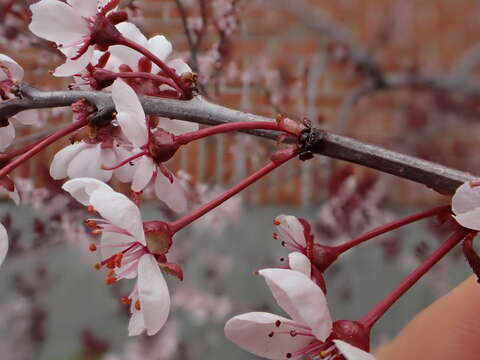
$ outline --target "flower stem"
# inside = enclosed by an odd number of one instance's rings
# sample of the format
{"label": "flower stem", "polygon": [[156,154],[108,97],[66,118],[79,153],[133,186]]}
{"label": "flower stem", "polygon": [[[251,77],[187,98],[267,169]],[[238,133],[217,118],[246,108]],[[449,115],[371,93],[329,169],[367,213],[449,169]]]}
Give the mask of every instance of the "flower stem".
{"label": "flower stem", "polygon": [[175,221],[169,223],[170,230],[172,231],[172,235],[185,227],[197,219],[215,208],[250,185],[254,183],[284,163],[298,155],[297,149],[290,148],[280,153],[274,154],[269,162],[265,166],[248,177],[215,199],[207,203],[198,209]]}
{"label": "flower stem", "polygon": [[182,134],[175,137],[175,141],[181,145],[185,145],[193,141],[213,135],[229,132],[235,131],[259,129],[281,131],[285,131],[276,122],[260,121],[241,121],[239,122],[234,122],[213,126],[195,131],[187,133]]}
{"label": "flower stem", "polygon": [[166,84],[175,88],[176,89],[182,91],[178,87],[176,83],[171,79],[163,76],[145,72],[116,72],[118,73],[114,73],[114,75],[120,78],[130,79],[135,78],[139,78],[143,79],[152,80],[162,84]]}
{"label": "flower stem", "polygon": [[443,213],[449,211],[450,207],[451,206],[447,205],[433,208],[428,210],[417,213],[381,226],[374,229],[351,240],[334,248],[340,254],[364,242],[380,235],[391,231],[406,225],[420,220],[438,215]]}
{"label": "flower stem", "polygon": [[57,131],[38,142],[32,147],[26,146],[27,151],[23,152],[23,154],[16,158],[5,166],[0,169],[0,178],[1,178],[8,174],[24,162],[35,155],[42,150],[51,144],[63,137],[83,127],[88,124],[88,120],[85,116],[70,125],[64,128]]}
{"label": "flower stem", "polygon": [[191,95],[191,89],[187,87],[184,83],[172,68],[171,68],[163,61],[150,51],[144,47],[135,42],[128,39],[122,36],[118,41],[118,45],[123,45],[133,49],[139,52],[148,58],[154,63],[161,68],[164,73],[173,80],[177,87],[181,92],[184,97],[187,98]]}
{"label": "flower stem", "polygon": [[460,228],[453,233],[436,251],[421,264],[408,276],[383,300],[379,303],[368,313],[359,321],[368,329],[371,329],[378,319],[406,292],[427,272],[444,256],[451,250],[464,238],[469,235],[472,231],[464,228]]}

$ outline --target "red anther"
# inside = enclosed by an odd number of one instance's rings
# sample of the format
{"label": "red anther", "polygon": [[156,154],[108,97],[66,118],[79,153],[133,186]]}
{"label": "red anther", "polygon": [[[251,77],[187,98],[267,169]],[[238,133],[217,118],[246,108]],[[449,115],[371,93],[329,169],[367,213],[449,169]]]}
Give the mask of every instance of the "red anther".
{"label": "red anther", "polygon": [[279,238],[279,234],[275,233],[272,234],[273,239],[278,239]]}
{"label": "red anther", "polygon": [[102,230],[97,228],[97,229],[92,230],[91,233],[93,235],[100,235],[102,232]]}
{"label": "red anther", "polygon": [[92,220],[85,220],[84,222],[86,226],[90,227],[91,228],[98,228],[98,226],[96,222]]}
{"label": "red anther", "polygon": [[115,271],[113,269],[109,269],[107,272],[107,278],[114,277],[115,277]]}
{"label": "red anther", "polygon": [[272,330],[268,335],[269,337],[273,337],[274,336],[274,332]]}
{"label": "red anther", "polygon": [[115,257],[115,266],[117,267],[121,267],[122,264],[123,254],[119,254],[119,255]]}
{"label": "red anther", "polygon": [[273,221],[274,225],[276,225],[277,226],[281,224],[281,222],[277,220],[275,220]]}
{"label": "red anther", "polygon": [[94,263],[94,267],[96,270],[100,270],[102,267],[101,263],[96,263],[95,265]]}
{"label": "red anther", "polygon": [[97,248],[96,244],[92,243],[91,243],[89,247],[89,250],[93,252],[97,250]]}
{"label": "red anther", "polygon": [[277,327],[280,327],[281,323],[280,319],[279,321],[278,319],[275,323],[276,328]]}
{"label": "red anther", "polygon": [[87,207],[87,211],[91,213],[95,213],[96,212],[95,208],[91,205],[88,205]]}
{"label": "red anther", "polygon": [[122,304],[129,305],[131,304],[131,299],[127,296],[122,296],[120,300]]}
{"label": "red anther", "polygon": [[110,261],[106,263],[107,268],[110,269],[114,269],[115,267],[115,263],[114,261]]}
{"label": "red anther", "polygon": [[136,310],[139,311],[141,310],[141,307],[140,300],[138,299],[136,300],[134,305]]}
{"label": "red anther", "polygon": [[117,282],[117,281],[116,277],[108,277],[105,279],[105,283],[108,285],[111,285]]}

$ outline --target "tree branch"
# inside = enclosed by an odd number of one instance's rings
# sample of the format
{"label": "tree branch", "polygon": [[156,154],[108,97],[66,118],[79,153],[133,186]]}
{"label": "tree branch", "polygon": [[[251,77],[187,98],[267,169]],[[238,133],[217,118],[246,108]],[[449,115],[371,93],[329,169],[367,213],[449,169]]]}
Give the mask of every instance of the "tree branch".
{"label": "tree branch", "polygon": [[[430,162],[362,142],[346,137],[326,132],[319,129],[312,129],[310,146],[313,153],[351,162],[423,184],[445,194],[452,194],[463,182],[475,179],[473,175]],[[232,122],[243,121],[273,121],[273,119],[242,112],[211,103],[197,95],[192,100],[184,101],[144,96],[140,98],[146,114],[188,121],[206,125],[215,125]],[[19,98],[6,101],[0,103],[0,118],[10,117],[23,110],[69,106],[76,101],[84,99],[97,107],[100,115],[95,119],[101,121],[107,114],[112,115],[114,108],[110,93],[104,92],[82,91],[42,91],[22,83],[17,90]],[[278,134],[265,130],[247,130],[246,133],[278,141]],[[285,140],[291,144],[295,139],[290,138]]]}

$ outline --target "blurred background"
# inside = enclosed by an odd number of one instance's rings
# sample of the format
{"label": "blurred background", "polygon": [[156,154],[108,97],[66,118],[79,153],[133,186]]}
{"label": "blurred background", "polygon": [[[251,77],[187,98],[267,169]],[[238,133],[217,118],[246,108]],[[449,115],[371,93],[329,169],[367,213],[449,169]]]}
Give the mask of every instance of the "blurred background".
{"label": "blurred background", "polygon": [[[303,217],[311,223],[318,242],[337,245],[387,221],[446,202],[450,200],[420,185],[321,156],[306,162],[290,162],[178,235],[170,258],[184,266],[185,281],[169,278],[173,307],[167,326],[155,337],[127,337],[128,311],[118,298],[129,293],[133,282],[109,286],[103,284],[103,275],[91,267],[98,259],[87,250],[92,239],[82,221],[88,214],[64,194],[48,174],[51,157],[68,142],[68,138],[40,154],[13,174],[22,196],[22,205],[18,208],[5,199],[0,209],[12,246],[0,273],[0,350],[4,359],[95,359],[118,360],[151,359],[251,359],[255,358],[224,339],[222,326],[229,317],[247,311],[279,311],[262,279],[251,274],[255,269],[278,265],[287,252],[272,237],[274,216],[284,213]],[[186,60],[199,75],[200,93],[215,103],[273,118],[280,113],[296,119],[308,118],[317,127],[474,173],[480,165],[475,144],[480,103],[479,62],[480,2],[472,0],[136,0],[121,2],[133,22],[149,37],[163,33],[174,45],[175,55]],[[376,239],[345,255],[326,274],[328,298],[335,319],[358,319],[379,301],[448,235],[448,224],[441,227],[434,221],[424,221]],[[190,209],[196,208],[263,165],[275,148],[275,144],[241,134],[220,135],[189,145],[170,161],[189,191]],[[9,55],[26,69],[25,81],[41,89],[67,89],[72,79],[51,77],[48,72],[64,61],[55,47],[28,32],[30,1],[0,0],[0,52]],[[374,346],[390,339],[414,314],[470,274],[459,252],[448,256],[380,321],[373,336]],[[22,146],[72,121],[70,108],[38,111],[38,126],[19,128],[13,148]],[[146,219],[176,218],[152,198],[141,207]]]}

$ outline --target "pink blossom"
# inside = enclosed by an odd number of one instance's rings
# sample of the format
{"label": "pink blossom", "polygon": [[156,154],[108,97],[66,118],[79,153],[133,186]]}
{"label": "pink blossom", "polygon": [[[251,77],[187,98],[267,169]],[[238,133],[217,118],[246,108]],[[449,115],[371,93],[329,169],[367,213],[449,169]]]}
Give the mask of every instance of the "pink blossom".
{"label": "pink blossom", "polygon": [[121,298],[123,302],[131,305],[130,309],[132,314],[129,324],[129,335],[140,335],[145,329],[148,335],[153,335],[159,331],[167,320],[170,308],[170,298],[168,288],[162,273],[161,266],[170,269],[163,254],[158,255],[150,250],[150,243],[146,235],[139,208],[127,197],[115,191],[101,181],[90,178],[80,178],[67,181],[62,188],[70,193],[75,199],[84,205],[92,207],[104,218],[100,219],[92,219],[87,221],[88,225],[95,228],[93,232],[101,235],[100,246],[102,261],[98,267],[106,266],[108,269],[106,281],[109,284],[114,283],[121,279],[137,277],[137,283],[128,297]]}
{"label": "pink blossom", "polygon": [[[95,44],[102,45],[112,45],[110,37],[117,35],[114,26],[104,17],[119,1],[111,0],[69,0],[65,3],[58,0],[42,0],[30,6],[32,18],[29,28],[35,35],[55,43],[67,58],[66,63],[58,67],[54,72],[54,76],[70,76],[80,72],[86,67],[92,58]],[[94,32],[102,32],[101,43]]]}
{"label": "pink blossom", "polygon": [[168,155],[162,150],[172,151],[171,156],[176,150],[173,140],[175,134],[196,130],[199,126],[180,121],[162,120],[155,130],[147,128],[146,117],[140,102],[134,90],[121,80],[116,80],[112,87],[112,96],[117,112],[117,121],[127,139],[138,149],[137,153],[143,155],[135,162],[135,170],[131,187],[134,192],[141,192],[149,183],[153,183],[157,197],[173,210],[177,212],[184,212],[187,206],[185,190],[173,174],[163,165],[162,160],[155,156],[153,149],[156,145],[153,140],[158,136],[164,136],[166,142],[172,141],[172,149],[163,148],[159,155],[168,159]]}
{"label": "pink blossom", "polygon": [[228,338],[244,349],[258,356],[270,359],[300,358],[306,355],[314,355],[321,354],[322,358],[333,360],[342,355],[348,360],[374,360],[373,356],[364,351],[342,341],[332,341],[333,324],[324,293],[312,280],[303,273],[298,271],[285,269],[265,269],[258,272],[264,277],[277,303],[291,318],[263,312],[254,312],[238,315],[228,321],[225,326],[225,333]]}

